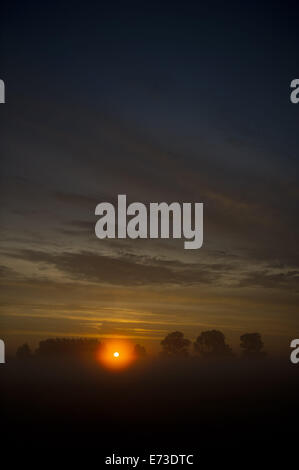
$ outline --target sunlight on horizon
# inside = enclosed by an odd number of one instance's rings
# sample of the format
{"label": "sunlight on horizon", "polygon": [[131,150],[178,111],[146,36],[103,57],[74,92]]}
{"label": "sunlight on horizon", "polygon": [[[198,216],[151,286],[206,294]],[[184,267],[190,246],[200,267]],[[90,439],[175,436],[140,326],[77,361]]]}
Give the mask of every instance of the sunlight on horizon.
{"label": "sunlight on horizon", "polygon": [[123,369],[129,366],[135,361],[134,346],[130,341],[122,340],[108,340],[103,343],[99,349],[98,355],[98,359],[103,366],[111,370],[116,369]]}

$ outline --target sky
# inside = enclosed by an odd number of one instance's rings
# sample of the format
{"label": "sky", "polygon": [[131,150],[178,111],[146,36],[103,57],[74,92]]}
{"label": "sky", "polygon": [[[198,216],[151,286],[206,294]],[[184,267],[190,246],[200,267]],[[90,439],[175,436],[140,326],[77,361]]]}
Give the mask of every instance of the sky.
{"label": "sky", "polygon": [[[129,338],[155,352],[166,333],[179,329],[192,341],[205,329],[221,329],[234,349],[238,349],[240,334],[259,331],[269,351],[288,352],[290,339],[298,336],[299,255],[298,244],[298,141],[299,107],[290,103],[290,82],[298,76],[298,9],[295,2],[251,2],[246,4],[238,2],[109,2],[97,3],[9,2],[1,13],[0,78],[6,82],[6,103],[0,107],[1,193],[0,227],[1,231],[1,306],[0,332],[10,351],[26,341],[34,348],[41,339],[60,336],[82,336],[104,338]],[[182,240],[98,240],[95,235],[95,206],[100,202],[116,200],[118,194],[126,194],[129,202],[204,202],[204,241],[201,250],[184,250]]]}

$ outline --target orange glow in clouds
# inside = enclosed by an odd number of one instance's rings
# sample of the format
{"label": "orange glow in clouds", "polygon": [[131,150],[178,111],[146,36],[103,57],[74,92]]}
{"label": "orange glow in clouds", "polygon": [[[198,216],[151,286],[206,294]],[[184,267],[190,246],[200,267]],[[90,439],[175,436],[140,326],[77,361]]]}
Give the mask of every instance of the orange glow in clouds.
{"label": "orange glow in clouds", "polygon": [[119,340],[108,340],[103,344],[101,345],[98,354],[98,358],[102,365],[110,369],[122,369],[127,367],[135,360],[134,349],[132,344],[127,341]]}

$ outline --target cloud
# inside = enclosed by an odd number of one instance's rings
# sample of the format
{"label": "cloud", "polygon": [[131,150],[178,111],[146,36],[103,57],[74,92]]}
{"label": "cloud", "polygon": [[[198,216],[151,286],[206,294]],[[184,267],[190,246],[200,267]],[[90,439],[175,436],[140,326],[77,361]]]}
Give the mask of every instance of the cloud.
{"label": "cloud", "polygon": [[84,194],[69,192],[58,191],[53,194],[55,199],[60,202],[66,203],[77,207],[80,206],[85,207],[83,208],[90,207],[95,208],[99,202],[104,201],[115,203],[118,199],[116,197],[112,198],[110,195],[98,192],[97,195],[92,195]]}
{"label": "cloud", "polygon": [[11,257],[28,261],[40,264],[49,264],[65,274],[72,279],[93,282],[130,286],[134,286],[152,284],[179,284],[183,285],[206,284],[214,283],[221,278],[223,272],[231,268],[230,266],[222,263],[208,264],[183,263],[170,260],[165,260],[130,254],[117,257],[106,256],[89,251],[54,253],[47,253],[43,251],[28,250],[24,249],[10,254]]}
{"label": "cloud", "polygon": [[277,289],[285,289],[295,291],[299,293],[299,270],[294,270],[286,272],[281,272],[275,273],[264,270],[262,271],[258,271],[252,272],[240,281],[239,287],[259,287]]}
{"label": "cloud", "polygon": [[14,270],[6,266],[2,265],[0,265],[0,278],[3,279],[14,279],[19,277],[19,274]]}

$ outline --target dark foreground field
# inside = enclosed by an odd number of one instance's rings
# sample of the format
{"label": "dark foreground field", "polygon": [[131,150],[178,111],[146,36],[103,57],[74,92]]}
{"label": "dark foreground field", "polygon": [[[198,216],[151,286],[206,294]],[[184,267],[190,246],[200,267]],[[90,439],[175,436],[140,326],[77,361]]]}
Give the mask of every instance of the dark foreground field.
{"label": "dark foreground field", "polygon": [[[9,450],[11,462],[21,458],[32,464],[37,460],[42,468],[45,459],[53,459],[64,454],[70,462],[74,458],[93,459],[95,467],[101,467],[105,456],[114,453],[121,455],[146,455],[152,453],[195,453],[198,468],[216,468],[220,464],[231,466],[237,464],[241,467],[250,461],[254,468],[266,468],[271,463],[280,461],[284,469],[294,461],[298,445],[298,414],[299,368],[285,361],[281,363],[266,359],[255,362],[243,360],[208,362],[191,359],[170,361],[161,359],[154,361],[141,361],[129,369],[119,372],[108,372],[95,363],[74,362],[42,358],[33,358],[26,360],[13,360],[1,368],[2,401],[4,412],[2,418],[2,450]],[[38,457],[40,448],[44,457]]]}

